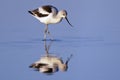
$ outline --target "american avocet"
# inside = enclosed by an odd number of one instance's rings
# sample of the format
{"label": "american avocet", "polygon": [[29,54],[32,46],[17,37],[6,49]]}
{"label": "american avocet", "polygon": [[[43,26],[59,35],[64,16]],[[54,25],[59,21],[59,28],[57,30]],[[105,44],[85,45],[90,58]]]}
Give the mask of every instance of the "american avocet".
{"label": "american avocet", "polygon": [[45,44],[44,48],[45,46],[45,53],[46,51],[45,56],[40,57],[40,59],[34,63],[29,66],[31,68],[33,68],[37,71],[44,73],[51,74],[60,70],[63,71],[67,71],[68,67],[68,63],[70,60],[72,56],[72,54],[64,63],[62,59],[63,58],[60,58],[56,56],[49,54],[49,50],[51,45],[51,41],[49,45],[46,44],[46,40],[44,44]]}
{"label": "american avocet", "polygon": [[68,67],[68,63],[72,56],[72,55],[67,59],[65,63],[63,61],[61,58],[51,55],[47,56],[44,56],[40,58],[41,59],[37,61],[29,66],[31,68],[36,68],[34,69],[43,73],[53,73],[58,71],[59,70],[63,71],[67,71]]}
{"label": "american avocet", "polygon": [[[31,14],[42,23],[44,23],[46,26],[44,32],[44,40],[46,40],[46,37],[48,33],[50,37],[50,31],[48,29],[48,24],[53,24],[61,22],[63,18],[65,18],[69,24],[71,26],[72,26],[68,20],[67,17],[67,11],[65,10],[61,10],[58,12],[57,8],[51,5],[47,5],[40,7],[36,9],[29,11],[27,11]],[[52,36],[51,39],[53,40]]]}

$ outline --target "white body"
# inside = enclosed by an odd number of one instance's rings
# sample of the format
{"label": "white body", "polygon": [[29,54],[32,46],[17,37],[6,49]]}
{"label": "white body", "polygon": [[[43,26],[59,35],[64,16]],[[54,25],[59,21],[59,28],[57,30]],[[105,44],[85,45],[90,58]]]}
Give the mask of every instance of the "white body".
{"label": "white body", "polygon": [[[61,15],[56,8],[52,7],[52,13],[47,12],[41,7],[38,8],[38,9],[40,13],[44,14],[48,14],[48,16],[44,17],[33,16],[36,18],[42,23],[47,24],[54,24],[60,22],[62,19],[63,18],[59,16]],[[57,15],[58,12],[58,17]]]}
{"label": "white body", "polygon": [[40,22],[45,24],[46,26],[44,32],[44,40],[46,40],[46,37],[48,33],[51,37],[51,40],[53,40],[52,36],[50,35],[50,31],[48,29],[48,24],[53,24],[61,22],[62,19],[65,18],[69,24],[71,26],[72,26],[68,20],[67,17],[67,11],[65,10],[61,10],[58,12],[57,8],[51,5],[47,5],[43,6],[31,11],[27,11],[31,14],[33,15],[31,16],[33,16],[40,21]]}

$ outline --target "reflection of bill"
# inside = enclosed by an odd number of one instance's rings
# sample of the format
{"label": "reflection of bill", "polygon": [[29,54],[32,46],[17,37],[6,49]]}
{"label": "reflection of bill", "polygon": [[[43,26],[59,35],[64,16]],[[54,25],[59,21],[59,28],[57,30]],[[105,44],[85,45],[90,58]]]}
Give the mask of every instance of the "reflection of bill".
{"label": "reflection of bill", "polygon": [[60,70],[63,71],[67,71],[68,67],[68,63],[70,59],[72,56],[72,54],[66,61],[64,64],[63,60],[55,56],[44,56],[40,58],[40,60],[34,63],[29,66],[30,68],[34,68],[34,69],[43,73],[52,73],[56,72]]}
{"label": "reflection of bill", "polygon": [[64,63],[62,59],[56,56],[54,56],[50,54],[49,55],[49,50],[52,43],[52,40],[49,44],[48,46],[46,43],[46,41],[44,41],[45,53],[46,51],[45,56],[40,57],[40,59],[34,63],[29,66],[31,68],[33,68],[37,71],[44,73],[52,73],[56,72],[60,70],[63,71],[67,71],[68,67],[68,63],[70,60],[72,56],[72,54]]}

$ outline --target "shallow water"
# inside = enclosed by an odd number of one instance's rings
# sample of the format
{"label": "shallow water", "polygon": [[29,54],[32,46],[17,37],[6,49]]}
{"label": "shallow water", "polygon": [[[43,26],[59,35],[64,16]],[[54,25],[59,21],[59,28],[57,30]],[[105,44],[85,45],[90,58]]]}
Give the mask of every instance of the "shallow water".
{"label": "shallow water", "polygon": [[[45,1],[47,2],[41,1],[41,3],[38,1],[32,2],[34,1],[17,1],[13,0],[13,2],[4,0],[5,1],[0,1],[1,7],[2,12],[0,16],[0,52],[0,80],[40,80],[71,80],[75,79],[84,80],[120,80],[120,75],[119,77],[120,71],[120,36],[119,37],[120,31],[120,24],[119,5],[119,1],[111,0],[109,1],[109,5],[107,0],[101,1],[88,0],[86,1],[76,1],[76,5],[77,6],[70,6],[75,2],[71,1],[67,2],[67,1],[63,2],[69,4],[67,5],[64,4],[60,1]],[[72,25],[75,26],[71,29],[64,19],[60,24],[48,25],[50,26],[49,28],[54,38],[54,40],[50,48],[49,53],[56,56],[61,57],[64,61],[72,54],[73,56],[69,62],[68,66],[68,70],[65,72],[58,71],[52,75],[48,75],[35,71],[34,70],[29,68],[29,65],[34,62],[38,60],[41,56],[45,54],[44,41],[42,41],[43,37],[43,35],[44,25],[40,23],[35,19],[27,13],[27,10],[31,9],[37,6],[38,7],[37,5],[42,5],[47,3],[51,3],[49,4],[57,5],[60,9],[63,8],[67,9],[68,12],[70,12],[68,16]],[[47,43],[48,45],[50,41],[48,39]],[[79,12],[75,13],[77,11],[75,10],[79,10]],[[2,16],[5,15],[7,16]],[[56,26],[58,27],[53,27]]]}
{"label": "shallow water", "polygon": [[[93,80],[100,79],[110,79],[110,80],[119,78],[120,64],[119,65],[120,57],[119,59],[120,53],[119,55],[120,50],[119,49],[120,45],[111,43],[108,44],[104,42],[104,40],[93,38],[82,37],[80,38],[71,38],[73,39],[68,38],[54,41],[53,42],[50,48],[50,54],[62,57],[63,60],[66,60],[69,55],[70,57],[70,54],[73,54],[73,56],[69,63],[67,72],[57,72],[52,75],[49,75],[51,77],[46,77],[49,76],[42,73],[35,71],[34,70],[29,68],[28,66],[32,63],[38,60],[45,52],[44,45],[44,41],[37,39],[26,41],[15,41],[1,42],[0,45],[1,45],[0,48],[1,53],[0,55],[1,59],[0,62],[2,66],[1,67],[1,79],[28,79],[32,80],[37,79],[44,79],[42,80],[51,79],[69,79],[82,79],[86,80],[89,79]],[[47,41],[48,43],[51,41]]]}

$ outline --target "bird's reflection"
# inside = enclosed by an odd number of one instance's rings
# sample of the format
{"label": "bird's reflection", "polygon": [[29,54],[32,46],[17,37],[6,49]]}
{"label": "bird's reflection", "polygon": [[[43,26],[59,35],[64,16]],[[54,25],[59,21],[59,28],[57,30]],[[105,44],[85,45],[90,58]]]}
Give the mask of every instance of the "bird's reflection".
{"label": "bird's reflection", "polygon": [[37,71],[48,74],[51,74],[60,70],[61,71],[67,71],[68,67],[68,63],[70,60],[72,56],[71,54],[69,58],[68,56],[68,58],[64,63],[62,59],[49,53],[49,48],[50,50],[51,44],[54,42],[52,41],[51,40],[48,46],[45,40],[44,42],[45,52],[45,55],[41,57],[40,58],[39,60],[29,66],[31,68],[33,68]]}

